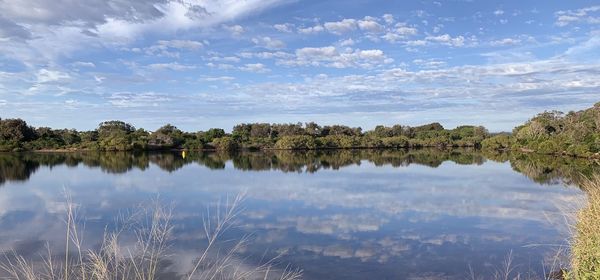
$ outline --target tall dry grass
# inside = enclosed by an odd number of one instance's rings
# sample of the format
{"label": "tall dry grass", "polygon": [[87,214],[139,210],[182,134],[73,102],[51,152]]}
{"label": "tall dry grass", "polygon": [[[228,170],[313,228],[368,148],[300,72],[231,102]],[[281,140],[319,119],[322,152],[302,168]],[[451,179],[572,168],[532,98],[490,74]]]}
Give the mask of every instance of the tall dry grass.
{"label": "tall dry grass", "polygon": [[[172,231],[172,207],[165,207],[157,201],[149,207],[141,207],[132,213],[118,216],[118,227],[114,230],[105,230],[99,250],[84,249],[83,233],[77,207],[68,195],[66,200],[65,235],[65,253],[60,260],[55,258],[48,244],[46,252],[41,261],[35,262],[26,258],[14,251],[5,255],[0,267],[7,275],[4,279],[25,280],[149,280],[160,279],[161,269],[168,258]],[[255,267],[240,266],[237,258],[244,246],[251,240],[247,235],[236,241],[228,240],[224,243],[234,243],[226,248],[220,248],[220,240],[225,232],[231,228],[241,209],[242,196],[239,195],[232,199],[226,199],[224,203],[218,203],[213,210],[208,210],[204,220],[204,233],[206,237],[206,243],[198,258],[193,260],[192,269],[177,278],[189,280],[195,279],[208,280],[230,279],[235,280],[264,279],[295,280],[302,278],[302,271],[295,269],[276,269],[276,261],[280,256],[265,261]],[[133,234],[135,241],[133,246],[124,246],[122,240],[124,234]]]}
{"label": "tall dry grass", "polygon": [[577,212],[576,219],[573,229],[573,238],[571,246],[571,269],[567,275],[569,279],[600,279],[600,175],[596,175],[591,179],[586,181],[583,185],[583,189],[587,195],[587,200],[581,209]]}

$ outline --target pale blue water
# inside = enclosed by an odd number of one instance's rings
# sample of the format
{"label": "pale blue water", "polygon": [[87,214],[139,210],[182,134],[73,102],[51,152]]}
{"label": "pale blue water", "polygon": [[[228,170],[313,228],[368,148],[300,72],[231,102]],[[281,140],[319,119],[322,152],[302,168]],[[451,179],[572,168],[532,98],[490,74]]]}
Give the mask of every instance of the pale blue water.
{"label": "pale blue water", "polygon": [[[184,160],[176,153],[147,155],[89,156],[84,165],[80,156],[36,155],[0,154],[0,251],[13,249],[32,258],[43,251],[46,242],[59,249],[64,243],[64,188],[71,194],[73,201],[81,205],[80,216],[85,218],[85,237],[91,243],[99,241],[106,225],[110,225],[118,213],[158,197],[163,203],[173,203],[174,209],[171,265],[164,269],[182,273],[198,255],[203,245],[202,218],[208,205],[229,196],[245,192],[244,210],[227,236],[233,239],[245,234],[253,235],[253,241],[238,258],[248,266],[255,265],[263,255],[272,256],[285,251],[279,263],[303,269],[305,279],[465,279],[470,266],[476,274],[488,278],[512,250],[518,272],[541,274],[551,261],[557,245],[565,245],[567,236],[560,208],[575,203],[583,194],[577,187],[556,183],[540,184],[512,169],[510,162],[494,162],[477,155],[466,160],[472,164],[460,164],[437,157],[396,160],[376,158],[364,151],[345,160],[333,153],[326,158],[290,154],[286,156],[256,153],[249,157],[203,156],[192,155]],[[344,162],[343,166],[331,167],[335,159]],[[135,166],[126,162],[139,161]]]}

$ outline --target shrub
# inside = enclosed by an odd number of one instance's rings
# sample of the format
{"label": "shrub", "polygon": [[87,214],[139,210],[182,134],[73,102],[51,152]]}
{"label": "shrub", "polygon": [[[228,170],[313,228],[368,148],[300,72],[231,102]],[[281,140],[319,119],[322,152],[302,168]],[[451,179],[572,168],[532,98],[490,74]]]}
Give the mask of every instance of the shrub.
{"label": "shrub", "polygon": [[239,145],[238,144],[232,137],[229,137],[225,136],[227,137],[222,137],[213,139],[212,145],[218,150],[225,151],[230,151],[238,149]]}
{"label": "shrub", "polygon": [[317,147],[316,143],[313,137],[307,136],[283,136],[276,142],[274,147],[277,149],[305,150],[316,149]]}

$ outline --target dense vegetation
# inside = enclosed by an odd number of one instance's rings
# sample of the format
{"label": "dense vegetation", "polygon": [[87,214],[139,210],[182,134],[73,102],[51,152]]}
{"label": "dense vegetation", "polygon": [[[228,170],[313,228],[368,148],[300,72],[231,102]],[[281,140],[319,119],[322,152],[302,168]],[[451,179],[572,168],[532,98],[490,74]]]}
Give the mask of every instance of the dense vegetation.
{"label": "dense vegetation", "polygon": [[236,125],[229,135],[222,129],[214,128],[207,131],[185,132],[172,125],[168,124],[153,132],[135,128],[130,124],[120,121],[101,122],[97,129],[90,131],[79,131],[72,129],[52,129],[47,127],[33,128],[21,119],[0,119],[0,151],[41,150],[93,150],[116,151],[146,150],[183,149],[193,150],[204,149],[231,150],[246,149],[293,149],[302,150],[344,148],[399,148],[422,147],[478,147],[483,140],[488,137],[488,131],[482,126],[462,126],[449,130],[437,123],[414,127],[397,125],[391,127],[379,126],[370,131],[363,132],[361,128],[353,128],[341,125],[321,126],[313,122],[304,124],[284,124],[252,123]]}
{"label": "dense vegetation", "polygon": [[600,157],[600,102],[595,104],[592,108],[576,112],[570,112],[566,114],[557,111],[545,112],[538,115],[522,125],[517,127],[513,130],[512,135],[505,134],[497,135],[482,141],[482,146],[486,149],[493,149],[497,150],[508,149],[545,154],[577,156],[578,157]]}
{"label": "dense vegetation", "polygon": [[439,122],[415,127],[396,125],[389,127],[380,125],[369,131],[364,131],[359,127],[350,127],[342,125],[322,126],[313,122],[292,124],[246,123],[236,125],[230,133],[226,133],[223,129],[213,128],[207,131],[185,132],[172,125],[168,124],[153,132],[142,129],[137,129],[130,124],[120,121],[109,121],[100,123],[97,129],[90,131],[79,131],[72,129],[53,129],[46,127],[33,128],[21,119],[0,119],[0,151],[43,150],[96,150],[113,151],[186,149],[191,150],[209,149],[224,150],[241,150],[281,149],[298,150],[368,148],[471,147],[482,147],[487,150],[508,150],[583,157],[600,157],[600,102],[593,107],[577,112],[564,113],[555,111],[541,113],[524,124],[514,128],[513,133],[503,133],[492,135],[482,126],[462,126],[452,129],[445,129]]}

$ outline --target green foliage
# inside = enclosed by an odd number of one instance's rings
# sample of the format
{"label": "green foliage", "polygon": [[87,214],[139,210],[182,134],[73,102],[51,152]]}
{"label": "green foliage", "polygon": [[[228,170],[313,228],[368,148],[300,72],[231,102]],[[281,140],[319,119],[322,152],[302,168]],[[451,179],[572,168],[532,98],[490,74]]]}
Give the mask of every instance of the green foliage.
{"label": "green foliage", "polygon": [[309,136],[303,135],[296,135],[294,136],[286,136],[280,137],[278,141],[276,142],[274,147],[277,149],[304,150],[317,149],[317,146],[314,138]]}
{"label": "green foliage", "polygon": [[238,149],[238,143],[235,139],[231,137],[225,136],[226,137],[222,137],[213,139],[212,145],[213,145],[215,149],[222,151],[232,151]]}
{"label": "green foliage", "polygon": [[29,141],[35,139],[35,131],[32,127],[28,126],[26,122],[20,119],[0,119],[0,140],[5,141],[9,141],[20,142]]}
{"label": "green foliage", "polygon": [[510,148],[511,146],[512,139],[510,135],[508,134],[500,134],[493,136],[483,140],[481,143],[482,148],[488,150],[505,150]]}
{"label": "green foliage", "polygon": [[570,112],[567,114],[557,111],[544,112],[536,116],[523,125],[516,127],[513,131],[514,138],[512,148],[519,149],[531,150],[538,153],[547,154],[563,154],[580,157],[595,157],[600,156],[600,105],[597,103],[594,107],[577,112]]}
{"label": "green foliage", "polygon": [[409,144],[409,140],[407,137],[403,136],[395,136],[393,137],[386,137],[381,139],[383,143],[383,146],[389,148],[408,148]]}
{"label": "green foliage", "polygon": [[200,141],[204,143],[209,143],[213,141],[213,139],[217,138],[224,137],[226,134],[224,130],[219,128],[212,128],[205,132],[199,132],[198,131],[197,136]]}
{"label": "green foliage", "polygon": [[[184,132],[180,130],[176,127],[172,125],[168,124],[157,130],[149,136],[148,145],[155,149],[167,149],[181,146],[185,142],[185,137]],[[195,136],[191,137],[188,137],[193,139],[196,137]]]}
{"label": "green foliage", "polygon": [[331,149],[332,148],[351,148],[360,147],[361,143],[360,138],[355,136],[339,135],[327,135],[327,136],[316,138],[318,143],[316,143],[319,148]]}

